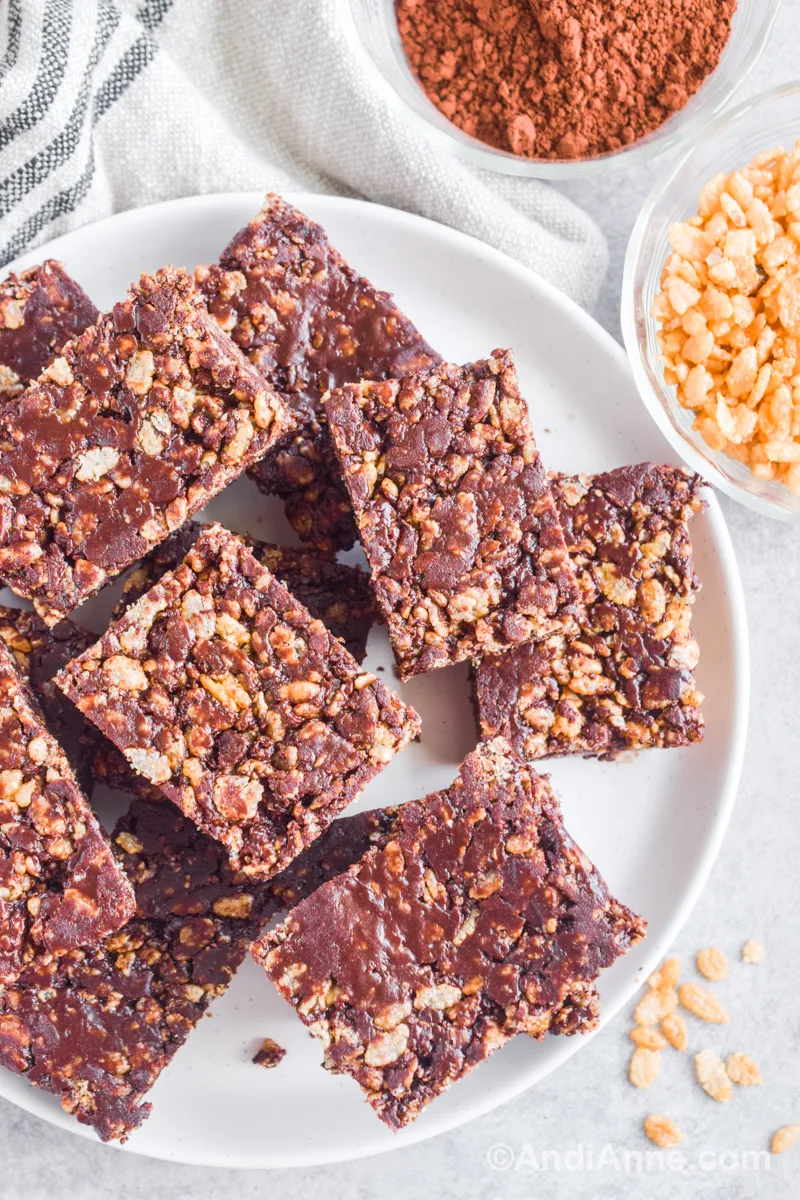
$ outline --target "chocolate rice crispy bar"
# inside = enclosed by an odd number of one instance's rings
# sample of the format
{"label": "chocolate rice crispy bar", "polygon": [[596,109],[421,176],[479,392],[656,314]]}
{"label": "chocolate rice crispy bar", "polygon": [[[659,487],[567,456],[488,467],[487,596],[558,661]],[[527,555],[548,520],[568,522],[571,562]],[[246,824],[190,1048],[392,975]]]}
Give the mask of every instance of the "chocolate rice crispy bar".
{"label": "chocolate rice crispy bar", "polygon": [[29,683],[43,714],[47,727],[63,748],[84,791],[89,795],[91,783],[89,738],[86,733],[90,728],[77,710],[54,684],[53,677],[67,663],[94,643],[97,637],[67,619],[50,629],[34,612],[0,605],[0,640],[12,654],[18,670]]}
{"label": "chocolate rice crispy bar", "polygon": [[216,997],[226,990],[248,947],[267,921],[358,860],[382,832],[388,819],[382,811],[338,820],[282,874],[259,888],[231,872],[224,849],[201,832],[165,800],[155,803],[137,799],[112,834],[136,896],[136,912],[126,926],[95,949],[74,951],[59,957],[40,950],[12,986],[0,987],[0,1064],[61,1099],[64,1108],[105,1140],[122,1139],[141,1125],[152,1109],[145,1096]]}
{"label": "chocolate rice crispy bar", "polygon": [[277,196],[268,194],[263,210],[232,239],[216,266],[199,268],[197,273],[211,312],[275,389],[287,394],[302,423],[292,438],[253,467],[250,475],[265,493],[283,497],[289,521],[304,542],[326,552],[352,547],[357,535],[320,403],[322,393],[343,383],[368,378],[394,377],[439,362],[439,357],[385,292],[377,291],[368,280],[358,275],[330,244],[323,229]]}
{"label": "chocolate rice crispy bar", "polygon": [[346,385],[325,399],[326,410],[370,568],[377,602],[385,618],[401,678],[469,658],[501,652],[523,642],[573,627],[577,587],[553,500],[518,385],[511,352],[498,350],[487,360],[462,367],[446,364],[431,372],[410,374],[402,380]]}
{"label": "chocolate rice crispy bar", "polygon": [[[313,557],[308,551],[278,546],[243,537],[242,539],[259,561],[269,568],[297,599],[339,639],[358,662],[364,659],[370,627],[377,617],[368,579],[360,569]],[[178,566],[205,526],[189,521],[183,528],[171,535],[140,562],[125,581],[120,599],[111,614],[112,621],[117,620],[168,571]],[[98,734],[92,747],[91,764],[92,776],[110,787],[148,797],[160,791],[142,777],[133,772],[123,754],[106,738]]]}
{"label": "chocolate rice crispy bar", "polygon": [[0,985],[13,982],[39,947],[58,955],[79,946],[91,946],[124,924],[133,911],[133,896],[129,886],[61,748],[48,729],[32,695],[4,644],[0,644]]}
{"label": "chocolate rice crispy bar", "polygon": [[689,625],[697,587],[688,522],[702,507],[700,478],[682,469],[645,463],[593,476],[556,476],[553,487],[570,555],[576,569],[584,606],[576,637],[556,636],[520,647],[501,657],[485,658],[476,668],[474,680],[477,712],[483,737],[502,733],[527,760],[571,753],[613,758],[623,750],[686,745],[702,739],[701,697],[692,675],[700,654]]}
{"label": "chocolate rice crispy bar", "polygon": [[63,349],[67,342],[79,335],[99,318],[99,313],[87,295],[56,260],[47,260],[40,266],[35,266],[19,274],[11,273],[0,284],[0,401],[19,395]]}
{"label": "chocolate rice crispy bar", "polygon": [[164,268],[130,289],[126,299],[77,338],[45,369],[39,381],[0,409],[0,575],[17,594],[30,598],[45,622],[53,625],[113,576],[133,563],[211,499],[247,467],[288,435],[295,422],[287,407],[208,314],[194,280],[175,268]]}
{"label": "chocolate rice crispy bar", "polygon": [[407,1124],[432,1100],[518,1032],[541,1038],[548,1031],[570,1034],[591,1029],[597,1021],[598,999],[594,984],[599,972],[643,936],[644,922],[612,898],[600,876],[565,831],[548,780],[522,764],[503,739],[495,739],[469,755],[452,787],[399,809],[388,841],[294,908],[284,922],[254,945],[253,955],[324,1048],[326,1069],[354,1077],[379,1117],[393,1130]]}
{"label": "chocolate rice crispy bar", "polygon": [[124,757],[80,712],[54,683],[56,673],[97,641],[97,636],[67,619],[50,628],[34,612],[0,605],[0,639],[13,655],[18,669],[30,685],[43,714],[47,727],[63,748],[86,795],[92,795],[96,783],[103,782],[111,787],[148,798],[162,799],[160,791],[132,771]]}
{"label": "chocolate rice crispy bar", "polygon": [[371,674],[362,672],[346,650],[253,555],[237,536],[215,525],[202,532],[181,565],[147,592],[96,644],[57,675],[56,683],[123,753],[132,767],[154,784],[204,831],[227,846],[234,869],[254,878],[267,879],[286,867],[419,731],[419,718]]}
{"label": "chocolate rice crispy bar", "polygon": [[[315,617],[322,620],[332,634],[340,640],[359,663],[365,659],[369,630],[378,618],[368,578],[360,568],[317,557],[307,550],[280,546],[239,535],[257,559],[272,572]],[[188,522],[183,528],[170,536],[141,561],[125,581],[120,599],[112,611],[111,619],[116,620],[169,570],[178,566],[204,527],[200,522]]]}

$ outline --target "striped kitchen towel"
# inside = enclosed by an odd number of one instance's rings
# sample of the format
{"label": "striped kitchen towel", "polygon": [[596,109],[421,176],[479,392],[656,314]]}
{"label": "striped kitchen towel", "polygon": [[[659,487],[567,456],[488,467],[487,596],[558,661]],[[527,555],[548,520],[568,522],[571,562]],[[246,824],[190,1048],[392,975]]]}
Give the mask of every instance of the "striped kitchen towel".
{"label": "striped kitchen towel", "polygon": [[594,303],[606,264],[605,243],[594,223],[562,194],[538,182],[498,176],[465,165],[429,141],[375,83],[353,31],[347,0],[0,0],[0,260],[3,264],[61,232],[116,211],[176,196],[246,189],[333,191],[367,198],[413,211],[473,234],[532,267],[587,307]]}

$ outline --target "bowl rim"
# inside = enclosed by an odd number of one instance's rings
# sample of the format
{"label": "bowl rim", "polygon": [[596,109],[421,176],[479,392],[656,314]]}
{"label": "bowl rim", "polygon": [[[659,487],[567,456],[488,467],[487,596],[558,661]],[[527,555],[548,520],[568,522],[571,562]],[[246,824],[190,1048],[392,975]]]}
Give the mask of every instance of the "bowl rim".
{"label": "bowl rim", "polygon": [[721,128],[732,126],[761,106],[792,95],[800,96],[800,77],[755,94],[732,108],[719,113],[705,124],[698,139],[673,163],[668,171],[658,178],[645,199],[629,237],[624,263],[620,297],[620,320],[624,344],[639,394],[650,415],[671,445],[689,466],[737,502],[765,516],[785,522],[800,522],[800,512],[786,507],[768,497],[752,493],[746,485],[730,478],[715,462],[716,452],[709,448],[708,458],[673,423],[662,399],[675,400],[663,387],[656,389],[649,374],[647,354],[637,331],[635,278],[641,263],[643,244],[657,205],[697,151],[713,142]]}
{"label": "bowl rim", "polygon": [[[402,112],[430,142],[470,165],[503,175],[564,181],[597,175],[605,170],[631,167],[674,148],[724,110],[758,61],[765,47],[783,0],[763,0],[763,13],[760,26],[736,74],[731,76],[716,101],[698,105],[696,112],[680,120],[685,108],[675,113],[676,123],[672,118],[645,137],[617,150],[591,158],[572,160],[529,159],[490,147],[460,130],[445,118],[441,127],[406,103],[375,63],[358,29],[354,14],[354,0],[338,0],[342,31],[352,51],[358,55],[363,66],[386,101],[397,112]],[[691,99],[703,93],[703,83]],[[433,112],[439,111],[428,101]],[[422,87],[419,92],[427,100]]]}

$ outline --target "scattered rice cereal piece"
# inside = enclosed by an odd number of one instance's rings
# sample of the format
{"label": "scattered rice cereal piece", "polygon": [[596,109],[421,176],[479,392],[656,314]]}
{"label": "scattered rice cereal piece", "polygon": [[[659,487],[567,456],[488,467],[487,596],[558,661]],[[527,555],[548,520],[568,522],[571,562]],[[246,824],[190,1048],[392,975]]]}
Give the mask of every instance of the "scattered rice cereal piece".
{"label": "scattered rice cereal piece", "polygon": [[704,977],[712,981],[720,981],[726,977],[728,970],[727,959],[722,949],[718,947],[709,947],[698,952],[696,959],[697,969]]}
{"label": "scattered rice cereal piece", "polygon": [[639,1001],[634,1014],[634,1019],[637,1025],[644,1026],[656,1024],[678,1007],[678,994],[674,988],[653,988]]}
{"label": "scattered rice cereal piece", "polygon": [[653,1051],[657,1051],[665,1048],[668,1044],[667,1039],[657,1029],[650,1027],[636,1026],[630,1031],[629,1036],[637,1045]]}
{"label": "scattered rice cereal piece", "polygon": [[788,1150],[797,1142],[800,1137],[800,1124],[792,1124],[780,1128],[773,1137],[771,1144],[771,1151],[775,1154],[781,1154]]}
{"label": "scattered rice cereal piece", "polygon": [[743,962],[750,964],[760,964],[764,962],[766,956],[764,946],[759,942],[752,940],[747,940],[744,944],[741,951],[741,958]]}
{"label": "scattered rice cereal piece", "polygon": [[681,1005],[696,1016],[705,1021],[712,1023],[727,1023],[729,1019],[725,1008],[716,996],[700,985],[689,982],[681,985],[678,993]]}
{"label": "scattered rice cereal piece", "polygon": [[629,1066],[629,1080],[636,1087],[642,1089],[648,1088],[660,1074],[661,1061],[659,1052],[638,1045],[632,1055]]}
{"label": "scattered rice cereal piece", "polygon": [[735,1083],[741,1086],[757,1086],[762,1084],[762,1076],[754,1060],[748,1055],[740,1052],[736,1052],[728,1057],[726,1068],[729,1078]]}
{"label": "scattered rice cereal piece", "polygon": [[679,957],[673,956],[664,961],[661,967],[649,977],[648,984],[652,989],[674,988],[680,979],[681,963]]}
{"label": "scattered rice cereal piece", "polygon": [[661,1148],[673,1148],[683,1139],[683,1135],[671,1119],[662,1115],[652,1114],[644,1120],[644,1130],[648,1138]]}
{"label": "scattered rice cereal piece", "polygon": [[661,1029],[668,1042],[678,1051],[686,1051],[688,1043],[687,1027],[684,1019],[678,1011],[667,1014],[661,1023]]}
{"label": "scattered rice cereal piece", "polygon": [[733,1089],[731,1081],[726,1071],[725,1065],[719,1056],[711,1049],[705,1049],[695,1056],[695,1064],[697,1079],[706,1094],[716,1101],[723,1102],[730,1100],[733,1094]]}

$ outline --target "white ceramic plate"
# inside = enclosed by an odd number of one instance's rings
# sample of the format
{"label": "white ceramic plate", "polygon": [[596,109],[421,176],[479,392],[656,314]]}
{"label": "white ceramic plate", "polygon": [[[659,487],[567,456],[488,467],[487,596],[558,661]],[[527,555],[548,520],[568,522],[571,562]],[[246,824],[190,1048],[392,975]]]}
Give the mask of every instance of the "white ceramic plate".
{"label": "white ceramic plate", "polygon": [[[590,317],[533,273],[467,236],[405,213],[353,200],[307,195],[291,199],[326,227],[335,246],[379,285],[390,290],[434,346],[455,362],[480,358],[497,346],[513,346],[544,462],[553,469],[596,471],[647,458],[674,461],[673,453],[641,406],[622,349]],[[125,1148],[162,1159],[228,1167],[280,1167],[347,1160],[408,1145],[456,1127],[507,1101],[552,1071],[585,1044],[585,1038],[551,1037],[539,1044],[520,1036],[434,1104],[406,1131],[394,1136],[378,1122],[353,1082],[320,1069],[321,1050],[250,959],[152,1090],[153,1114]],[[717,853],[734,799],[743,755],[749,690],[747,636],[741,588],[731,542],[714,496],[694,525],[697,567],[704,586],[694,613],[702,654],[697,678],[706,698],[707,733],[703,744],[685,751],[648,751],[632,762],[555,761],[550,767],[570,830],[606,877],[615,894],[649,920],[649,935],[641,946],[606,973],[601,984],[604,1023],[624,1005],[672,942],[700,892]],[[209,262],[261,205],[258,193],[178,200],[115,216],[57,239],[14,265],[27,265],[48,255],[60,258],[101,307],[110,306],[143,268]],[[464,665],[422,677],[400,690],[423,716],[423,740],[402,753],[361,797],[362,809],[409,800],[448,783],[476,739]],[[280,508],[243,479],[207,510],[236,530],[280,540],[289,536]],[[84,1136],[95,1136],[62,1111],[57,1101],[8,1072],[0,1072],[0,1094],[45,1119]],[[288,1049],[281,1066],[268,1072],[251,1064],[251,1055],[266,1035]],[[370,641],[370,666],[384,665],[391,679],[391,655],[382,631],[375,630]],[[99,631],[110,602],[103,597],[85,614]]]}

